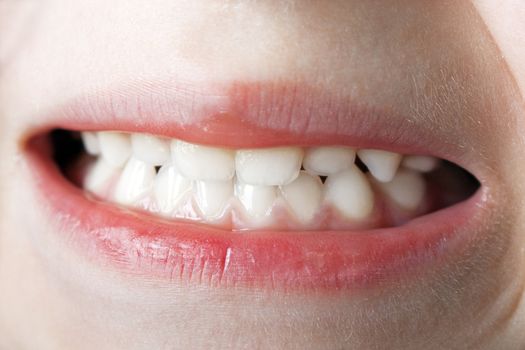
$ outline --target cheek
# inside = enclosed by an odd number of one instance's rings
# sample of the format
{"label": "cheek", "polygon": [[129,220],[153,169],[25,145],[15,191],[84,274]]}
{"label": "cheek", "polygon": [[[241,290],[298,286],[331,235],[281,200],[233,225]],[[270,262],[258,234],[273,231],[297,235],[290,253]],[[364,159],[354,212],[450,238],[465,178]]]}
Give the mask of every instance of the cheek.
{"label": "cheek", "polygon": [[502,53],[509,67],[519,86],[521,91],[525,91],[525,65],[523,64],[525,56],[525,46],[522,45],[525,32],[525,23],[523,19],[525,15],[525,8],[522,3],[506,0],[497,2],[489,0],[477,0],[472,2]]}

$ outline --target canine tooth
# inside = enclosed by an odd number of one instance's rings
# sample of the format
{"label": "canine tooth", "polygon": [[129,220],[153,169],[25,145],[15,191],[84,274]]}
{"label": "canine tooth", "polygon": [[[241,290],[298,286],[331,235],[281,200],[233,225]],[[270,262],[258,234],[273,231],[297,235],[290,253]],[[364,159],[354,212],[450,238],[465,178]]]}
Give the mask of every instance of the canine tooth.
{"label": "canine tooth", "polygon": [[147,163],[153,165],[158,166],[166,164],[170,159],[170,146],[169,141],[155,136],[137,133],[131,135],[131,142],[133,154],[134,157]]}
{"label": "canine tooth", "polygon": [[400,154],[381,150],[369,150],[359,150],[357,153],[362,162],[367,166],[371,174],[380,182],[390,182],[394,177],[401,161],[402,157]]}
{"label": "canine tooth", "polygon": [[390,183],[385,183],[379,184],[380,189],[397,204],[401,207],[408,210],[416,210],[421,204],[425,195],[426,189],[426,184],[425,180],[421,174],[415,171],[405,170],[401,169]]}
{"label": "canine tooth", "polygon": [[277,197],[277,187],[273,186],[260,186],[247,184],[237,181],[235,188],[235,194],[250,216],[258,218],[267,215],[268,211],[272,206]]}
{"label": "canine tooth", "polygon": [[121,204],[129,205],[133,204],[143,196],[149,192],[152,186],[156,175],[155,167],[133,157],[130,158],[125,167],[118,182],[114,195],[116,201]]}
{"label": "canine tooth", "polygon": [[319,176],[314,176],[303,171],[293,182],[281,187],[282,194],[295,216],[304,223],[310,222],[318,211],[320,207],[322,199],[322,190],[323,186]]}
{"label": "canine tooth", "polygon": [[87,190],[99,196],[105,196],[107,191],[110,184],[111,180],[118,175],[121,170],[107,163],[104,158],[98,158],[94,164],[89,169],[84,180],[83,187]]}
{"label": "canine tooth", "polygon": [[129,158],[131,154],[131,146],[128,134],[123,133],[107,131],[99,132],[98,135],[101,153],[103,158],[110,164],[117,167],[122,167],[126,162]]}
{"label": "canine tooth", "polygon": [[254,185],[267,186],[284,185],[289,183],[296,179],[299,173],[303,156],[303,149],[296,147],[276,147],[278,148],[256,149],[247,149],[237,151],[235,160],[237,175],[241,182]]}
{"label": "canine tooth", "polygon": [[178,140],[174,140],[171,145],[173,161],[179,170],[184,176],[194,180],[200,180],[223,181],[229,180],[233,178],[235,171],[235,151],[222,148],[203,146],[189,143]]}
{"label": "canine tooth", "polygon": [[353,165],[350,169],[345,170],[339,173],[329,176],[325,184],[325,197],[328,202],[332,204],[344,215],[352,219],[365,219],[372,213],[374,205],[374,195],[369,182],[365,175],[361,172],[357,166]]}
{"label": "canine tooth", "polygon": [[191,181],[181,175],[174,165],[164,165],[159,171],[155,180],[154,191],[155,196],[158,207],[161,213],[166,214],[172,213],[178,206],[187,193],[191,190]]}
{"label": "canine tooth", "polygon": [[430,172],[434,170],[438,167],[439,163],[439,159],[434,157],[428,156],[406,156],[403,160],[403,166],[408,169],[424,173]]}
{"label": "canine tooth", "polygon": [[314,174],[324,176],[330,175],[351,167],[355,160],[356,151],[348,147],[315,147],[307,150],[303,161],[303,165],[306,170]]}
{"label": "canine tooth", "polygon": [[233,184],[231,180],[226,181],[195,181],[196,201],[205,219],[213,219],[221,215],[224,208],[228,203],[233,194]]}
{"label": "canine tooth", "polygon": [[83,132],[82,131],[81,136],[86,152],[91,155],[98,155],[100,152],[100,147],[98,138],[96,133],[94,132]]}

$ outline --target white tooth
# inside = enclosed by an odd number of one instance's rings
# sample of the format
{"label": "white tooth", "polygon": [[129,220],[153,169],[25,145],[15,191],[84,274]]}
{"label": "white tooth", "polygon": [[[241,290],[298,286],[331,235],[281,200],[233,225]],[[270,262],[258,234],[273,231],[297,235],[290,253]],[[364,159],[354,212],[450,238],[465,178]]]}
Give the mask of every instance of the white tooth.
{"label": "white tooth", "polygon": [[408,170],[400,170],[393,180],[389,183],[383,183],[378,185],[384,193],[388,196],[397,204],[401,207],[408,210],[415,210],[421,205],[425,195],[426,189],[426,181],[420,173]]}
{"label": "white tooth", "polygon": [[84,180],[83,187],[87,190],[101,197],[106,196],[114,179],[117,177],[121,170],[107,163],[103,158],[99,158],[89,169]]}
{"label": "white tooth", "polygon": [[134,157],[147,163],[153,165],[158,166],[166,164],[170,159],[170,145],[169,141],[161,138],[150,135],[137,133],[131,135],[131,142],[133,154]]}
{"label": "white tooth", "polygon": [[121,204],[130,205],[134,204],[144,196],[151,190],[156,174],[155,167],[135,158],[130,158],[123,171],[115,190],[114,197],[117,202]]}
{"label": "white tooth", "polygon": [[370,172],[378,181],[383,182],[387,182],[391,181],[394,177],[401,161],[402,157],[400,154],[381,150],[359,150],[357,153],[362,162],[367,166]]}
{"label": "white tooth", "polygon": [[360,171],[358,167],[354,165],[349,169],[333,175],[329,176],[325,184],[325,197],[328,202],[332,204],[344,215],[351,219],[365,219],[372,213],[374,206],[374,195],[369,182],[365,175]]}
{"label": "white tooth", "polygon": [[355,162],[356,151],[348,147],[315,147],[307,150],[303,162],[304,169],[309,172],[318,175],[325,176],[337,173],[342,170],[350,168],[353,163]]}
{"label": "white tooth", "polygon": [[231,180],[226,181],[195,181],[196,201],[205,219],[214,219],[220,216],[233,194],[233,184]]}
{"label": "white tooth", "polygon": [[430,172],[434,170],[438,167],[439,163],[439,159],[434,157],[428,156],[406,156],[403,161],[403,166],[408,169],[424,173]]}
{"label": "white tooth", "polygon": [[282,194],[295,216],[304,223],[310,222],[318,211],[320,207],[322,199],[322,190],[323,186],[319,176],[314,176],[303,171],[300,174],[297,179],[291,183],[281,187]]}
{"label": "white tooth", "polygon": [[100,147],[98,138],[96,133],[94,132],[82,132],[81,135],[82,140],[87,153],[91,155],[98,155],[100,152]]}
{"label": "white tooth", "polygon": [[237,181],[235,187],[235,194],[246,210],[249,215],[253,217],[258,218],[268,215],[268,212],[272,206],[277,197],[277,187],[273,186],[260,186],[247,184]]}
{"label": "white tooth", "polygon": [[303,149],[296,147],[281,147],[277,148],[238,150],[235,158],[237,175],[241,182],[256,185],[267,186],[284,185],[291,182],[296,179],[299,173],[303,156]]}
{"label": "white tooth", "polygon": [[176,209],[177,209],[181,201],[191,189],[191,181],[181,175],[175,167],[171,165],[167,166],[163,166],[160,170],[155,180],[155,189],[154,187],[156,201],[160,212],[164,214],[170,214]]}
{"label": "white tooth", "polygon": [[103,158],[110,164],[117,167],[122,167],[129,158],[131,154],[131,144],[129,139],[129,135],[124,133],[114,132],[104,131],[106,132],[99,132],[98,135],[101,153]]}
{"label": "white tooth", "polygon": [[233,178],[235,171],[235,151],[222,148],[211,147],[198,145],[177,140],[173,140],[171,145],[173,161],[179,170],[184,176],[194,180],[200,180],[223,181],[229,180]]}

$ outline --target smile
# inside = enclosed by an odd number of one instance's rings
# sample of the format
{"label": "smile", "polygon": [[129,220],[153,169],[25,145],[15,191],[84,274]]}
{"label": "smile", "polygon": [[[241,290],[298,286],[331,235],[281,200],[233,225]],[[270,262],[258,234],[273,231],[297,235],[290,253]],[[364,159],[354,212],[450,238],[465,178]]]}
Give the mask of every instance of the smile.
{"label": "smile", "polygon": [[[150,274],[166,280],[229,286],[253,286],[277,288],[350,288],[383,280],[388,277],[436,263],[441,255],[460,250],[464,241],[486,217],[481,214],[486,205],[487,189],[478,178],[454,162],[461,159],[454,153],[425,147],[417,137],[417,130],[408,132],[400,126],[382,135],[374,127],[393,127],[385,116],[376,117],[358,133],[332,134],[296,131],[261,127],[250,114],[237,108],[245,98],[225,93],[228,104],[215,111],[206,103],[207,117],[198,118],[201,122],[190,127],[176,119],[165,129],[154,120],[144,126],[112,122],[108,112],[97,109],[105,122],[93,122],[102,119],[77,104],[68,106],[54,123],[41,127],[28,137],[26,152],[38,185],[35,189],[59,228],[69,239],[89,248],[80,253],[93,260],[107,261],[129,272]],[[259,101],[255,108],[272,109]],[[242,134],[233,141],[226,137],[237,133]],[[203,128],[202,120],[213,121]],[[358,115],[359,125],[366,125]]]}

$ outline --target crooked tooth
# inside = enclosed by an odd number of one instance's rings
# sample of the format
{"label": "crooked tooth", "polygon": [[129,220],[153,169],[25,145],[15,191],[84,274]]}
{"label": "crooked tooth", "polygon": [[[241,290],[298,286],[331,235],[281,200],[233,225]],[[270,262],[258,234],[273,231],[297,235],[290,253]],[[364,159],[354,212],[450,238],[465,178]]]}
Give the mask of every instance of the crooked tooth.
{"label": "crooked tooth", "polygon": [[266,216],[271,208],[277,197],[277,187],[273,186],[260,186],[247,184],[237,181],[235,185],[235,194],[249,215],[254,218],[261,218]]}
{"label": "crooked tooth", "polygon": [[424,173],[430,172],[438,168],[439,163],[439,159],[434,157],[428,156],[406,156],[403,160],[403,166],[408,169]]}
{"label": "crooked tooth", "polygon": [[82,131],[81,136],[86,152],[91,155],[96,155],[100,154],[100,147],[98,137],[96,133],[94,132],[83,132]]}
{"label": "crooked tooth", "polygon": [[241,182],[254,185],[267,186],[285,185],[296,179],[299,173],[303,156],[303,149],[296,147],[277,147],[279,148],[257,149],[249,149],[237,151],[235,162],[237,174]]}
{"label": "crooked tooth", "polygon": [[354,164],[356,153],[352,148],[346,147],[315,147],[307,150],[303,161],[304,168],[309,172],[317,175],[326,176],[336,173],[349,168]]}
{"label": "crooked tooth", "polygon": [[282,194],[292,211],[295,215],[302,223],[306,223],[310,222],[318,211],[320,207],[322,199],[322,190],[323,186],[319,176],[314,176],[302,171],[295,181],[281,187]]}
{"label": "crooked tooth", "polygon": [[394,177],[402,159],[401,154],[380,150],[359,150],[357,153],[362,162],[367,166],[371,174],[379,181],[384,183],[391,181]]}
{"label": "crooked tooth", "polygon": [[131,154],[131,145],[129,135],[123,133],[107,131],[99,132],[98,135],[100,150],[102,157],[111,165],[118,167],[122,167],[126,162],[129,158]]}
{"label": "crooked tooth", "polygon": [[210,220],[218,218],[222,213],[225,207],[228,203],[233,194],[233,182],[229,180],[227,181],[195,181],[196,201],[199,208],[204,216],[205,219]]}
{"label": "crooked tooth", "polygon": [[388,183],[380,183],[379,186],[381,190],[399,206],[410,211],[415,210],[422,204],[426,191],[426,183],[424,177],[418,172],[403,169],[398,172],[393,180]]}
{"label": "crooked tooth", "polygon": [[83,188],[101,197],[106,196],[114,179],[117,177],[121,170],[107,163],[104,158],[98,158],[96,161],[89,169],[84,180]]}
{"label": "crooked tooth", "polygon": [[131,135],[131,144],[134,157],[147,163],[156,166],[165,165],[170,159],[170,145],[169,141],[155,136],[144,134],[136,133]]}
{"label": "crooked tooth", "polygon": [[191,181],[181,175],[174,165],[164,165],[159,171],[155,180],[154,192],[159,211],[164,214],[170,214],[177,209],[179,205],[191,189]]}
{"label": "crooked tooth", "polygon": [[154,166],[132,157],[128,161],[117,184],[114,196],[115,199],[118,203],[126,205],[133,205],[151,190],[156,174]]}
{"label": "crooked tooth", "polygon": [[171,145],[173,161],[179,170],[184,176],[194,180],[226,181],[233,178],[235,171],[235,151],[222,148],[203,146],[189,143],[178,140],[174,140]]}
{"label": "crooked tooth", "polygon": [[350,169],[341,172],[328,177],[325,186],[325,199],[337,209],[345,216],[351,219],[361,220],[367,218],[372,214],[374,206],[374,195],[369,182],[365,175],[361,172],[357,166],[353,165]]}

